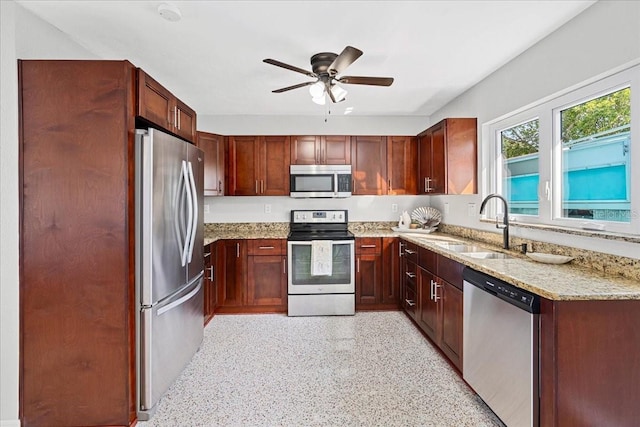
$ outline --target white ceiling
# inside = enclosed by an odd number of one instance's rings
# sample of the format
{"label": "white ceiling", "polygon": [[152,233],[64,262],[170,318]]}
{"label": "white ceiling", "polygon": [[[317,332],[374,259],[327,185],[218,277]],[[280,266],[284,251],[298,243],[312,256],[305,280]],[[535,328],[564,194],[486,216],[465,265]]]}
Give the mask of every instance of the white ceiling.
{"label": "white ceiling", "polygon": [[127,59],[150,74],[202,115],[324,115],[325,108],[312,103],[307,87],[280,94],[270,93],[275,89],[311,80],[304,75],[263,63],[263,58],[272,58],[310,71],[309,59],[313,53],[328,51],[338,53],[348,44],[363,50],[364,55],[349,67],[343,75],[395,77],[391,87],[343,85],[349,92],[346,101],[332,106],[332,114],[343,114],[345,107],[353,107],[353,115],[429,115],[537,42],[595,2],[591,0],[551,1],[175,1],[183,17],[178,23],[162,19],[157,10],[162,1],[45,1],[17,0],[21,5],[56,27],[99,57],[110,59]]}

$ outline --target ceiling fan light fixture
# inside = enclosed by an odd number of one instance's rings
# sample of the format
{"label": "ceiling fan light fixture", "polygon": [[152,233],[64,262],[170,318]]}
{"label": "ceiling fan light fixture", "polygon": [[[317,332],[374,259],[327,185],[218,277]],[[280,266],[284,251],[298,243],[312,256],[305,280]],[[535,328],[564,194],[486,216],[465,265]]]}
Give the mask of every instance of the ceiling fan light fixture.
{"label": "ceiling fan light fixture", "polygon": [[331,91],[337,103],[338,102],[342,101],[345,99],[348,92],[344,89],[338,85],[334,85],[331,87]]}
{"label": "ceiling fan light fixture", "polygon": [[315,98],[324,97],[325,86],[323,82],[319,81],[309,86],[309,91],[312,97]]}
{"label": "ceiling fan light fixture", "polygon": [[317,104],[320,105],[325,105],[326,103],[326,97],[324,93],[317,97],[312,97],[312,101]]}

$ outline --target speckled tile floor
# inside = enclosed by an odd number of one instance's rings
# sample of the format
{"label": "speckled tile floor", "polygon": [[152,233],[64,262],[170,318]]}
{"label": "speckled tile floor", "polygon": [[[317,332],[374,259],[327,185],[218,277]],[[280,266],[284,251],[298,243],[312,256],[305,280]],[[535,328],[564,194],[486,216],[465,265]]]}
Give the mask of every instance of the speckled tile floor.
{"label": "speckled tile floor", "polygon": [[446,426],[504,426],[457,375],[405,315],[399,312],[359,312],[355,316],[323,317],[288,317],[284,315],[221,315],[214,317],[205,330],[204,342],[190,364],[158,404],[157,412],[150,421],[137,423],[139,427],[194,426]]}

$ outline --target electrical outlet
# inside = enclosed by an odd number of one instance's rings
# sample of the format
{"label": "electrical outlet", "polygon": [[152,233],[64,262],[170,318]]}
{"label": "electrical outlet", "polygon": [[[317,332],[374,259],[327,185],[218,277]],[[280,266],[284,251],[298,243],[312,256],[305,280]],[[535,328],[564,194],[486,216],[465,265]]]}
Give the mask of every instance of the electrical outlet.
{"label": "electrical outlet", "polygon": [[449,203],[447,202],[445,202],[444,205],[444,214],[449,214],[450,209],[449,207]]}
{"label": "electrical outlet", "polygon": [[264,207],[264,213],[269,214],[270,214],[272,210],[271,208],[271,204],[265,204]]}
{"label": "electrical outlet", "polygon": [[394,203],[391,206],[391,208],[392,212],[397,213],[398,211],[398,205]]}
{"label": "electrical outlet", "polygon": [[210,213],[210,205],[208,204],[204,204],[204,213]]}
{"label": "electrical outlet", "polygon": [[476,204],[474,203],[469,203],[468,206],[468,216],[471,217],[475,217],[476,215]]}

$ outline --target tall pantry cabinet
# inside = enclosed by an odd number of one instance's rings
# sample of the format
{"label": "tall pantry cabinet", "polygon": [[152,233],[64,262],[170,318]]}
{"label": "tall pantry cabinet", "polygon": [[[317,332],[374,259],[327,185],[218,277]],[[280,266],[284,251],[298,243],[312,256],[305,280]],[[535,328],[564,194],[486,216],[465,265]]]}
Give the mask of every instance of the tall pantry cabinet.
{"label": "tall pantry cabinet", "polygon": [[86,426],[128,426],[136,419],[135,365],[135,330],[134,149],[136,124],[151,124],[150,120],[137,119],[137,76],[140,71],[127,61],[30,61],[19,61],[20,143],[20,331],[20,417],[23,426],[81,425]]}

